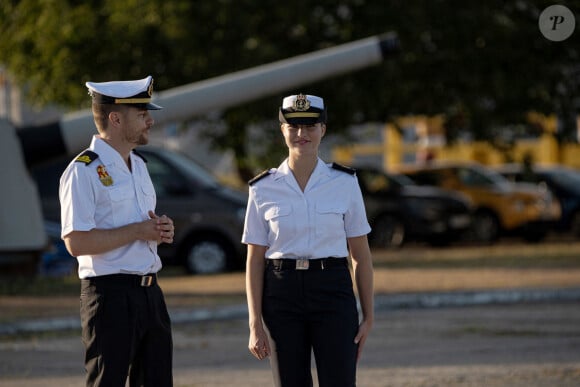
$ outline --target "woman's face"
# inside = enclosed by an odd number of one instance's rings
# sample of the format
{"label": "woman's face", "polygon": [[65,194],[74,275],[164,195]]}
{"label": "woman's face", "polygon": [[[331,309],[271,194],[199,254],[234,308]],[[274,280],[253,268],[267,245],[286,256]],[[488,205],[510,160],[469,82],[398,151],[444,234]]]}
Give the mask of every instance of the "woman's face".
{"label": "woman's face", "polygon": [[324,123],[318,123],[310,125],[294,125],[285,123],[280,126],[285,139],[286,145],[288,146],[290,153],[307,154],[313,153],[317,154],[321,140],[325,133],[326,127]]}

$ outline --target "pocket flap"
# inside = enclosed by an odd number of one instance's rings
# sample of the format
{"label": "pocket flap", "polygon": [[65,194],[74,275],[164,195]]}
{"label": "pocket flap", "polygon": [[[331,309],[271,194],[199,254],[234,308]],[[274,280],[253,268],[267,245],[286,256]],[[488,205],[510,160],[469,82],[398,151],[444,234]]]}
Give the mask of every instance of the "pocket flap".
{"label": "pocket flap", "polygon": [[291,210],[290,206],[286,206],[274,205],[270,207],[265,211],[265,218],[266,220],[270,220],[281,216],[285,216],[290,214]]}

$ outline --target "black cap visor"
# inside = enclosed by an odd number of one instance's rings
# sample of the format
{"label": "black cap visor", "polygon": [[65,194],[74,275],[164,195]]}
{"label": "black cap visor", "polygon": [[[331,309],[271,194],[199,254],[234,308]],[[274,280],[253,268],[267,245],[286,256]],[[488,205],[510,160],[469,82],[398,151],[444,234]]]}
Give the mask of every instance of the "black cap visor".
{"label": "black cap visor", "polygon": [[151,102],[145,105],[145,108],[148,110],[160,110],[164,108],[160,106]]}

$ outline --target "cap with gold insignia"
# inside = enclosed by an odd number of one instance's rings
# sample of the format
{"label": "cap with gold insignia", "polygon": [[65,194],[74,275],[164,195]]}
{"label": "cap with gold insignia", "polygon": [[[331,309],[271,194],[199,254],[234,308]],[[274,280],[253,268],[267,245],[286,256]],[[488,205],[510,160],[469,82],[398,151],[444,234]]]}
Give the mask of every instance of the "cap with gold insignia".
{"label": "cap with gold insignia", "polygon": [[323,99],[319,97],[311,95],[298,94],[285,97],[279,110],[279,119],[281,123],[286,123],[294,125],[312,125],[320,122],[322,123],[326,123],[326,111]]}
{"label": "cap with gold insignia", "polygon": [[153,79],[151,75],[147,77],[139,80],[122,81],[100,82],[85,82],[89,92],[93,99],[93,102],[101,104],[125,104],[149,110],[158,110],[163,108],[151,102],[153,91]]}

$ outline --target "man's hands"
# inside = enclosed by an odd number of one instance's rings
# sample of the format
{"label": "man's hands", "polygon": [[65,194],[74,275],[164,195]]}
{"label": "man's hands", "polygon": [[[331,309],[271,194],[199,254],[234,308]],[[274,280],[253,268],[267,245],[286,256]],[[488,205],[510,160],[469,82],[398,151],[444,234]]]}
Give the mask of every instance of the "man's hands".
{"label": "man's hands", "polygon": [[157,216],[153,211],[149,211],[150,221],[154,227],[149,231],[152,238],[146,238],[149,240],[156,240],[158,244],[165,243],[172,243],[174,235],[174,227],[172,219],[166,216],[167,215]]}
{"label": "man's hands", "polygon": [[68,251],[73,256],[102,254],[110,251],[138,240],[155,241],[159,244],[162,243],[172,243],[174,235],[174,227],[172,219],[165,215],[157,216],[153,211],[149,211],[150,219],[144,221],[133,223],[114,229],[93,229],[89,231],[74,231],[70,233],[63,238]]}

